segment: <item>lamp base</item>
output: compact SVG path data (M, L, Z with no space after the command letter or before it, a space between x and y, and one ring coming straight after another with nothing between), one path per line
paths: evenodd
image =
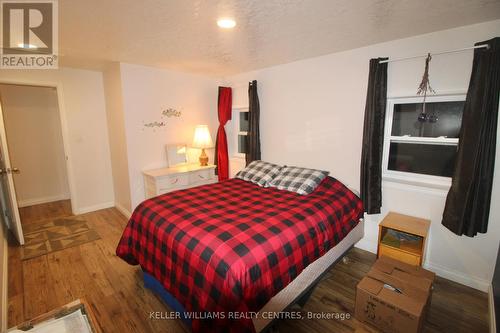
M209 159L205 152L205 149L202 149L201 156L200 154L199 161L201 166L208 166L208 161Z

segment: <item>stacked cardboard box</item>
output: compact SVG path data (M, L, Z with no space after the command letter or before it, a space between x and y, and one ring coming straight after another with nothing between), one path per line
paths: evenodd
M436 274L418 266L414 266L386 257L380 257L365 277L358 283L356 295L355 316L358 320L375 326L385 332L392 333L412 333L421 331L427 310L430 305L432 286Z

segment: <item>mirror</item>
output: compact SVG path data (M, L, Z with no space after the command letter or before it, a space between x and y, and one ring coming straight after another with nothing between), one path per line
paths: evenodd
M167 146L166 144L167 166L172 167L187 163L187 145L185 144L168 144Z

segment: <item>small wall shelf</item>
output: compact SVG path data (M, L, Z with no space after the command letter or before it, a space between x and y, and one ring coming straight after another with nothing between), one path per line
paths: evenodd
M379 235L377 251L377 257L384 256L388 256L406 263L418 266L422 266L425 256L425 250L430 224L429 220L409 216L393 212L389 212L379 225Z

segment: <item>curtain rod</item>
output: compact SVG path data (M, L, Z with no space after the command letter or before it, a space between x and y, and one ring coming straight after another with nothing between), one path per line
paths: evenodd
M476 46L459 49L452 50L434 53L431 53L431 56L444 54L461 52L476 49L482 48L486 48L489 49L489 44L481 44L483 45L478 45ZM407 57L391 59L379 61L379 63L385 63L401 61L418 58L423 58L427 57L427 54L423 55L419 55Z

